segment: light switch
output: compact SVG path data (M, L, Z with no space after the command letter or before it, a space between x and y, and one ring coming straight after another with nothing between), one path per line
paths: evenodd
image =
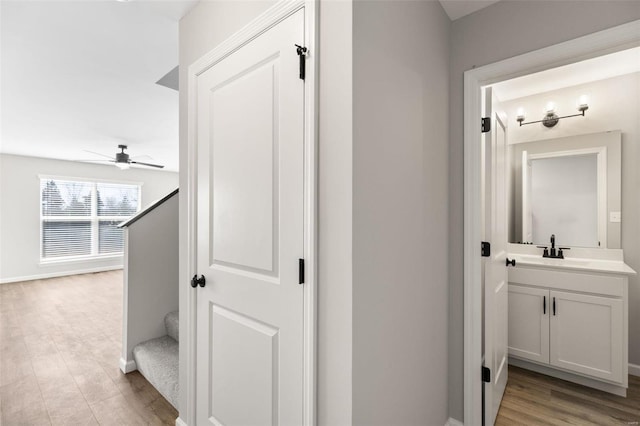
M610 212L610 222L615 223L620 223L621 221L621 212Z

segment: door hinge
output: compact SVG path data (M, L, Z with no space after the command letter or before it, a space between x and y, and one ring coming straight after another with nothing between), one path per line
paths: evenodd
M296 50L299 57L299 76L301 80L305 80L305 76L306 64L305 66L307 48L296 44Z
M490 117L485 117L481 119L481 129L482 133L485 133L490 131L491 129L491 122Z
M482 366L482 381L488 383L492 382L491 381L491 370L487 367Z
M481 241L481 256L484 257L490 257L491 253L490 247L490 243L488 242L483 241L482 243Z
M305 263L304 259L299 259L299 284L303 284L305 281L304 282L305 274Z

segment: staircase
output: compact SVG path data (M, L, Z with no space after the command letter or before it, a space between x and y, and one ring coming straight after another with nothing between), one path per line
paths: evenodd
M140 372L158 391L161 395L177 409L178 389L178 343L179 339L178 322L178 310L167 314L164 319L164 322L167 335L140 343L133 348L133 355L137 368Z

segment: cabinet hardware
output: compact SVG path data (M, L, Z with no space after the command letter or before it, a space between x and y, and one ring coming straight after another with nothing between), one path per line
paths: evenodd
M543 315L546 315L546 296L543 296Z
M556 299L557 298L553 297L553 303L552 301L553 306L552 307L553 311L553 315L556 316Z
M509 258L506 258L506 265L507 267L511 265L512 266L516 266L516 260L514 259L510 260Z
M195 288L199 285L200 287L204 287L206 283L206 281L204 275L201 275L199 279L197 276L197 274L192 277L191 284L192 287Z

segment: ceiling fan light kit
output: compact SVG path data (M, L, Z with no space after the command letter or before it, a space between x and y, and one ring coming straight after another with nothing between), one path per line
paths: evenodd
M125 149L127 149L127 145L120 144L117 148L121 150L115 154L115 159L107 160L95 160L100 161L111 162L115 164L115 166L122 170L128 170L132 164L149 167L158 168L164 168L164 165L155 164L136 161L131 159L128 153L125 152ZM93 153L102 156L109 158L109 156L97 153Z

